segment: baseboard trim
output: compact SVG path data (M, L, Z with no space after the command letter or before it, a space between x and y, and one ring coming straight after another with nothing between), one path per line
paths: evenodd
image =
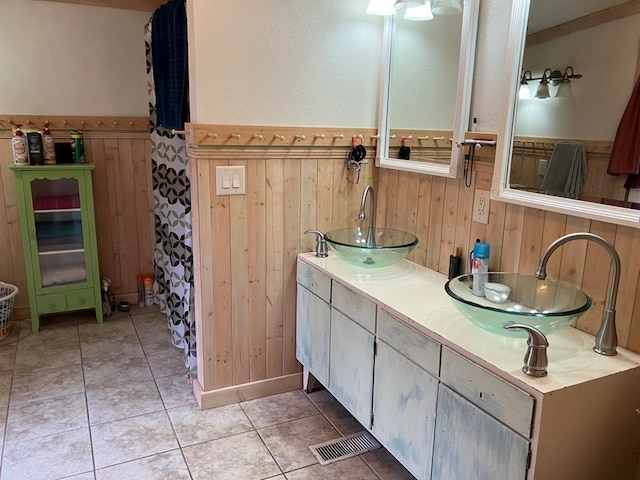
M201 410L204 410L235 403L300 389L302 388L302 373L297 373L279 377L208 391L203 391L200 384L197 380L193 380L193 389L194 395Z

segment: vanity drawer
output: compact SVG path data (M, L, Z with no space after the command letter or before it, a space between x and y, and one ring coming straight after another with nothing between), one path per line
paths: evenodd
M36 301L37 305L38 313L45 313L62 311L66 309L66 298L64 293L57 294L53 294L43 295L37 296Z
M297 283L305 287L329 304L331 300L331 281L330 277L322 273L318 270L299 260L297 261Z
M370 332L375 334L376 309L376 305L372 302L364 297L350 290L343 285L334 281L332 285L332 307L334 307Z
M442 355L440 380L445 384L474 404L526 438L530 438L534 404L534 398L530 395L446 347L442 347Z
M75 309L92 308L95 306L94 293L92 289L90 289L77 291L66 293L66 303L68 309Z
M441 345L437 342L424 334L407 325L382 309L378 309L378 338L428 372L437 377L439 375L440 355Z

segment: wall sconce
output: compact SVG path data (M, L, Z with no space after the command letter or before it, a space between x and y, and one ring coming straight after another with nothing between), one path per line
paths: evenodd
M392 15L395 13L394 0L369 0L368 7L367 5L366 12L367 14L376 15Z
M408 20L419 21L426 21L434 18L434 14L441 15L449 15L460 14L462 11L462 5L461 0L369 0L366 13L374 15L393 15L397 10L405 9L404 19Z
M407 7L404 15L404 19L414 21L426 21L431 20L435 17L432 12L430 0L425 1L427 2L421 2L422 4L417 6Z
M571 83L571 79L582 78L582 74L575 74L573 67L569 66L563 72L549 68L544 69L542 77L532 77L531 71L527 70L523 74L520 82L519 99L530 99L530 94L528 82L534 80L540 80L535 96L535 98L544 99L551 97L549 86L558 87L555 93L555 97L572 97Z

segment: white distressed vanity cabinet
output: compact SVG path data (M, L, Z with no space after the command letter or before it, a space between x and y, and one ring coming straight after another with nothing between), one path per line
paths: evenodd
M368 270L348 265L332 255L323 259L304 253L298 258L297 357L304 369L305 387L311 374L419 480L471 479L476 480L582 480L599 479L634 480L640 446L640 356L620 348L617 357L603 357L592 352L593 337L570 327L549 337L549 376L539 379L525 376L521 370L527 339L503 337L483 331L463 318L452 306L443 288L445 276L407 261L380 269Z

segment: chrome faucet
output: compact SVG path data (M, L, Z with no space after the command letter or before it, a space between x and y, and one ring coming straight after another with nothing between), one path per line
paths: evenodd
M366 243L365 247L375 247L374 225L375 207L375 196L373 188L371 185L367 185L364 190L361 201L358 217L359 220L365 220L365 207L367 196L370 195L369 208L369 225L367 235Z
M597 235L590 233L571 233L557 239L550 245L543 254L539 262L535 275L539 279L545 280L546 276L546 266L550 256L557 248L570 241L575 240L590 240L599 244L604 247L611 257L612 265L610 284L605 309L601 326L596 336L594 351L602 355L613 356L617 354L616 350L617 346L617 336L615 322L615 305L616 301L621 269L619 256L614 247L605 239Z
M521 368L524 374L536 377L543 377L547 375L548 358L547 354L547 350L549 343L546 337L541 331L531 325L515 323L509 320L503 327L505 329L520 329L524 330L528 333L527 350L524 359L524 366Z

